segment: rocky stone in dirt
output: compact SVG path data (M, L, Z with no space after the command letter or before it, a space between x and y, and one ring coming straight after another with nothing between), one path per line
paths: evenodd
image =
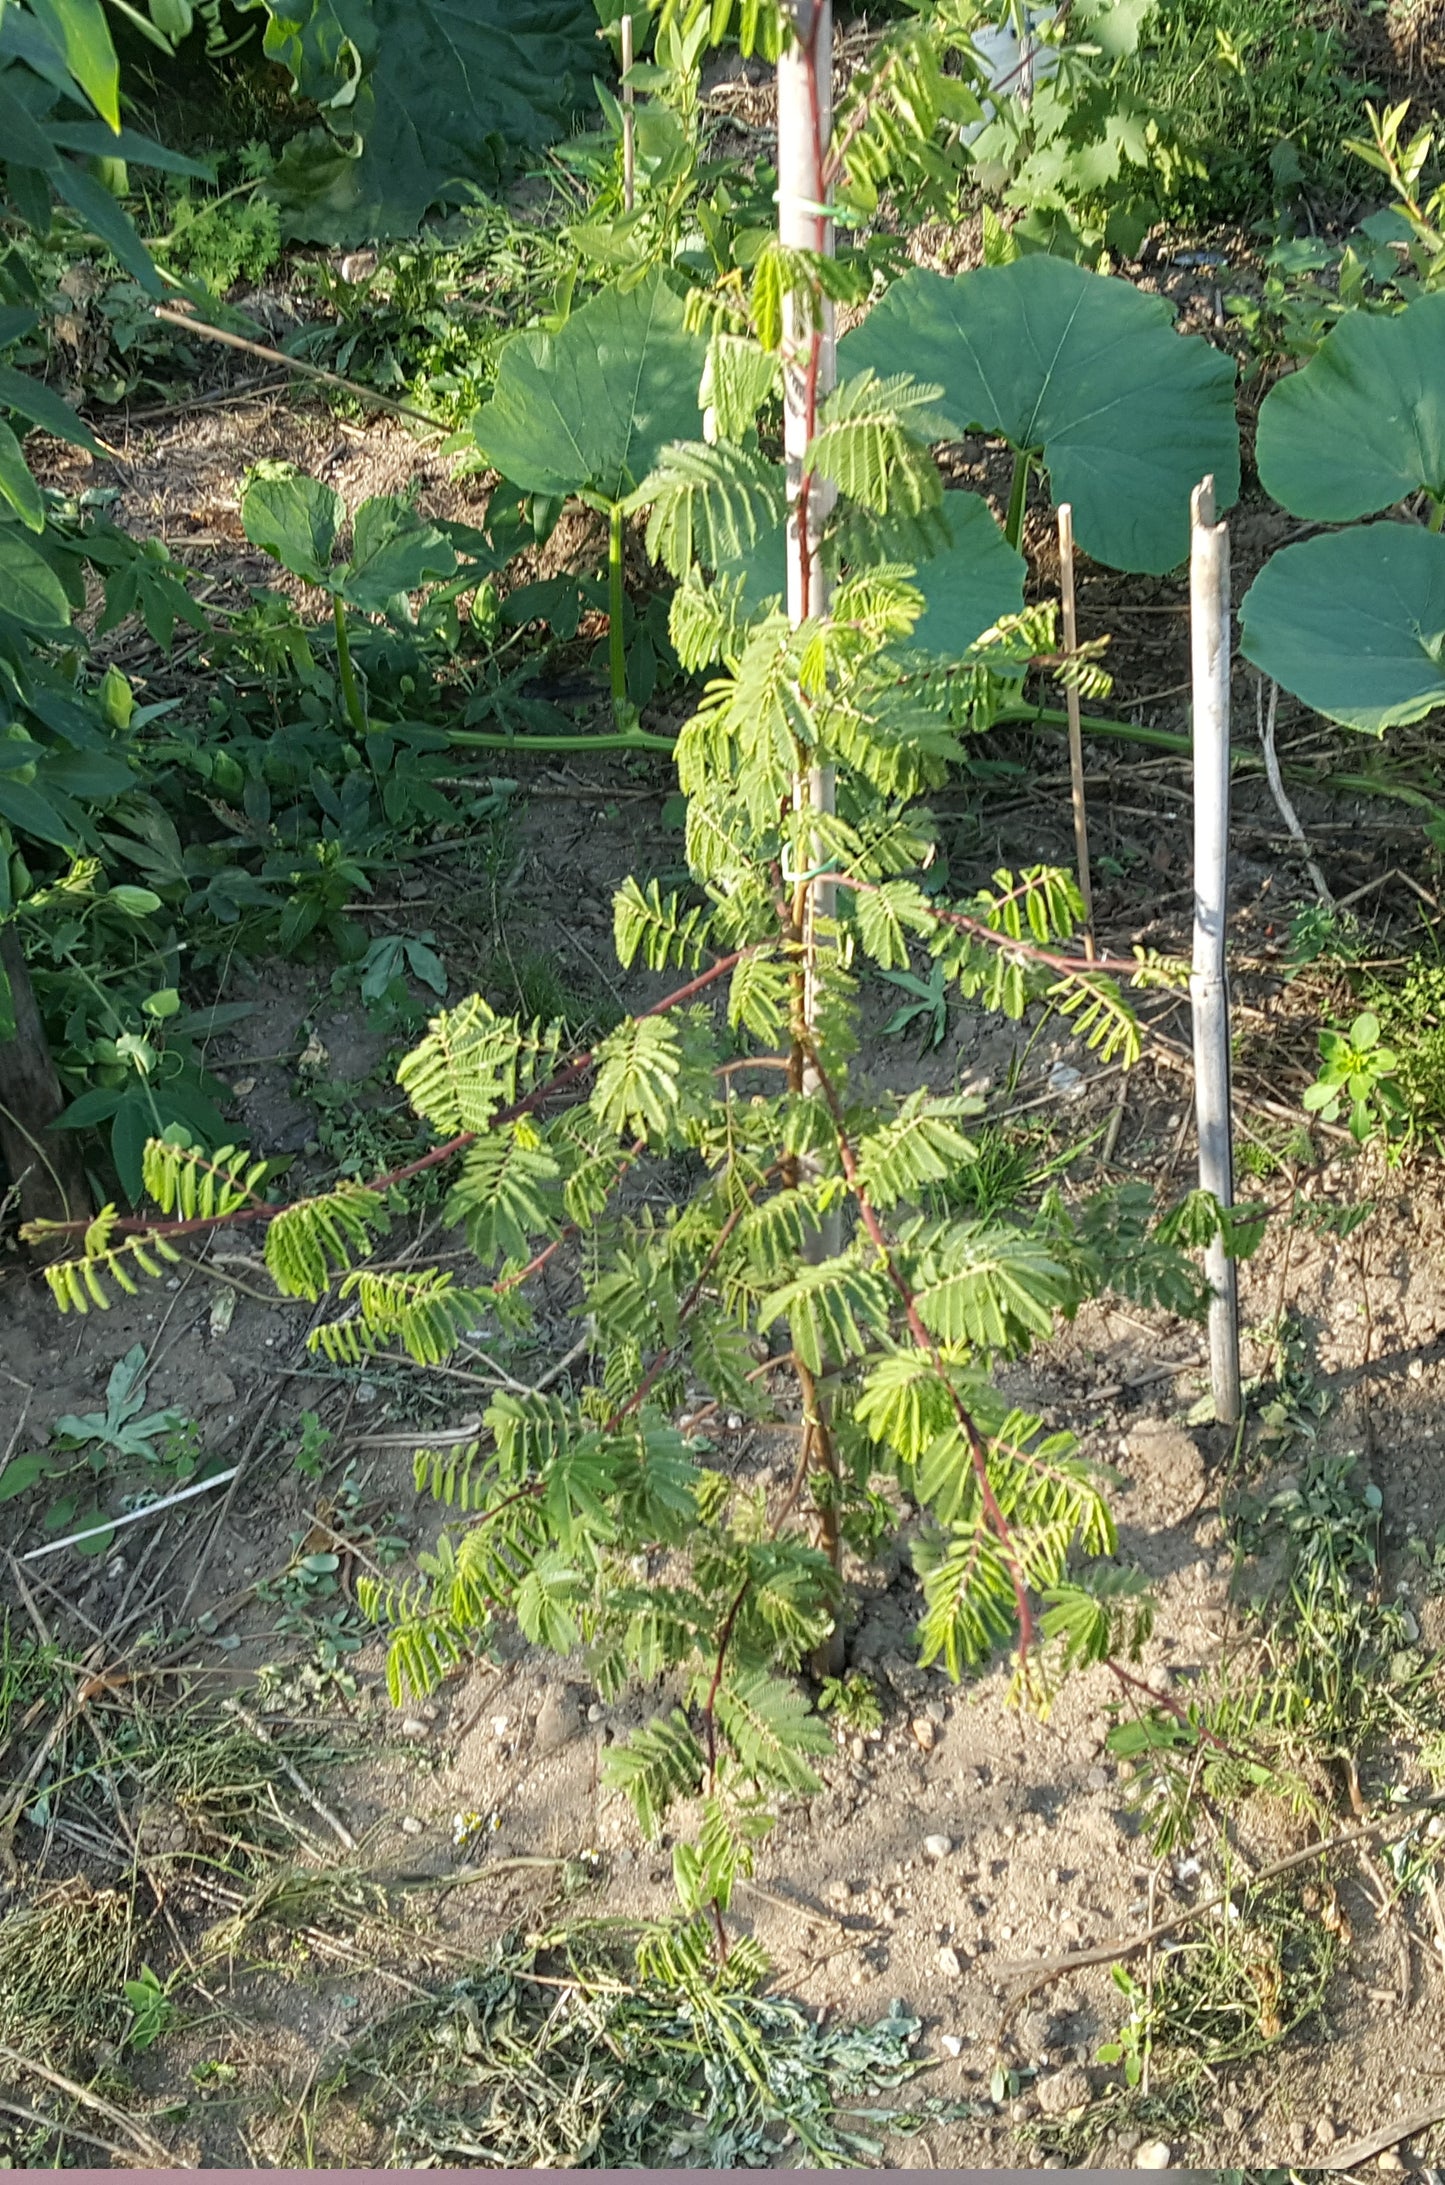
M542 1754L549 1754L561 1749L579 1734L582 1724L581 1709L576 1699L565 1687L553 1685L545 1693L537 1716L534 1735L537 1751Z
M1401 2174L1407 2170L1407 2164L1395 2149L1386 2149L1377 2157L1376 2167L1378 2171L1388 2174Z
M227 1374L216 1368L202 1377L197 1386L196 1399L200 1406L206 1408L219 1408L236 1402L237 1392L235 1384Z
M1077 2065L1067 2065L1039 2081L1036 2090L1040 2109L1046 2117L1062 2117L1087 2105L1092 2097L1092 2089L1086 2072Z
M961 1976L962 1966L958 1953L950 1946L944 1945L937 1951L937 1962L940 1970L951 1979Z
M949 1856L953 1848L951 1838L941 1834L930 1834L924 1837L922 1848L925 1854L932 1861L941 1861Z
M928 1753L933 1752L937 1739L937 1733L934 1724L924 1716L913 1720L911 1724L912 1735L923 1752Z
M1323 2116L1316 2121L1314 2134L1316 2142L1322 2148L1332 2147L1338 2137L1337 2128L1331 2118Z
M1168 2144L1161 2141L1146 2141L1138 2148L1135 2158L1135 2167L1144 2170L1165 2170L1171 2166L1172 2151Z
M418 1742L426 1739L429 1734L428 1724L417 1716L407 1716L402 1721L400 1727L401 1736L410 1741Z
M402 1818L400 1825L402 1832L410 1836L417 1836L423 1833L424 1824L417 1816L407 1815Z

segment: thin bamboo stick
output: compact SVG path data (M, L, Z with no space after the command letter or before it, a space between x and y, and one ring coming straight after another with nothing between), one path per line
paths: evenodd
M1080 699L1076 683L1071 679L1065 683L1074 827L1079 886L1084 908L1086 954L1091 961L1095 955L1093 907L1083 755ZM1060 549L1062 619L1065 655L1072 667L1077 645L1074 538L1071 503L1061 504L1057 513Z

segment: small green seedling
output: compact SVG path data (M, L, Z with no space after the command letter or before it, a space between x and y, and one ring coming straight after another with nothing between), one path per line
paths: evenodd
M839 1727L854 1735L865 1735L882 1729L883 1710L876 1686L865 1673L854 1670L842 1677L825 1678L817 1701L820 1712L831 1712L836 1716Z
M125 2036L125 2045L138 2054L152 2047L166 2030L175 2014L175 2006L167 1994L165 1985L149 1965L143 1965L140 1977L124 1982L124 1996L133 2013L133 2021Z
M1112 1968L1113 1981L1130 2006L1130 2013L1115 2039L1101 2044L1096 2053L1098 2063L1122 2065L1126 2083L1131 2089L1140 2086L1150 2047L1150 2012L1146 1992L1123 1965Z
M0 1479L0 1503L11 1500L40 1483L90 1474L97 1480L118 1463L170 1468L183 1480L195 1472L195 1452L184 1432L189 1424L185 1412L172 1409L146 1414L146 1353L138 1343L113 1367L107 1385L105 1410L83 1415L67 1414L55 1419L52 1446L16 1456ZM81 1531L104 1524L104 1513L78 1489L62 1494L46 1511L46 1529L55 1533L70 1525ZM94 1555L107 1551L114 1534L107 1526L77 1544L77 1552Z
M242 496L241 517L247 538L305 582L325 590L332 598L339 678L348 721L355 734L364 736L368 721L352 657L347 609L410 624L409 597L430 583L453 578L459 566L456 551L441 530L425 521L407 501L391 496L374 496L361 504L354 520L350 560L340 559L336 544L346 520L346 505L334 489L281 463L263 460L249 475Z
M948 1026L948 1007L943 974L940 965L934 964L926 981L907 971L882 972L881 977L912 998L901 1006L883 1027L883 1037L899 1036L916 1024L923 1030L925 1048L935 1049L942 1045Z
M1394 1049L1380 1045L1380 1022L1372 1011L1360 1013L1346 1033L1325 1028L1318 1036L1323 1065L1316 1080L1303 1094L1304 1109L1331 1124L1347 1113L1349 1133L1362 1146L1376 1130L1387 1140L1398 1135L1408 1119L1408 1107L1397 1080L1398 1057Z

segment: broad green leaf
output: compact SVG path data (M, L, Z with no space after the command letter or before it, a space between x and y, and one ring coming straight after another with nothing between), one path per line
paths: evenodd
M1214 476L1221 509L1237 498L1240 471L1232 360L1200 339L1175 334L1168 304L1117 280L1046 255L1028 255L1009 265L976 270L951 278L919 269L904 275L839 347L840 371L888 373L903 360L916 377L945 389L930 426L939 436L956 440L972 429L1002 435L1017 449L1037 452L1049 474L1055 502L1072 502L1077 542L1099 563L1132 571L1162 573L1180 565L1188 552L1190 492L1206 473Z
M89 157L103 157L188 176L214 186L213 168L182 153L170 150L143 133L122 128L117 135L101 122L49 124L47 133L53 146Z
M61 635L69 628L70 608L61 580L37 550L8 527L0 527L0 611L32 630L51 635Z
M654 467L668 444L700 437L698 390L707 345L685 330L683 304L655 273L627 293L608 289L571 316L558 333L525 332L514 335L502 351L494 395L473 420L476 439L487 461L523 492L567 495L585 492L607 501L622 500Z
M1384 521L1310 539L1284 548L1264 568L1240 604L1241 650L1255 666L1330 720L1372 734L1420 720L1445 703L1445 538L1412 525Z
M0 362L0 409L8 410L57 437L85 448L97 456L105 454L99 442L69 406L41 382ZM21 314L24 318L34 323L30 314Z
M119 132L119 65L100 0L29 0L30 10L64 56L70 72L112 130Z
M949 491L944 494L943 517L951 536L951 544L917 567L912 581L925 598L925 610L915 627L908 644L948 658L960 658L1002 617L1022 611L1026 566L1022 558L1010 546L983 497L966 491Z
M87 170L69 159L60 161L54 179L56 189L86 230L101 242L146 291L158 298L166 293L165 285L130 219L110 189Z
M244 490L241 509L243 527L248 539L306 582L329 588L332 582L331 563L337 535L345 519L345 505L333 489L282 464L260 464Z
M0 496L14 511L24 525L37 533L44 527L44 505L40 490L26 463L18 440L9 426L0 421Z
M329 150L319 132L313 133L308 159L287 162L283 210L291 232L308 240L340 242L414 233L427 209L438 200L459 201L470 187L496 188L516 152L534 152L567 133L577 115L592 105L591 79L599 64L596 12L590 0L267 0L266 54L288 67L300 96L315 103L350 146Z
M1261 481L1270 495L1297 516L1319 522L1346 522L1387 509L1424 486L1437 498L1445 497L1445 292L1423 296L1398 316L1353 312L1340 319L1309 363L1277 384L1261 406L1256 457Z
M81 829L74 818L34 787L0 777L0 819L21 832L60 848L74 851L81 839ZM0 585L3 585L3 567L0 567Z
M379 495L361 504L354 523L352 559L340 575L345 599L365 612L384 613L429 581L450 577L456 569L456 553L438 529L423 520L405 500Z

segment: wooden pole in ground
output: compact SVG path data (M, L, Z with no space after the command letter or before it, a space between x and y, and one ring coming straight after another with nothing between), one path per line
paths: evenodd
M1191 992L1200 1186L1225 1207L1233 1205L1230 1021L1226 952L1230 767L1230 558L1227 526L1216 522L1214 480L1207 477L1192 496L1190 580L1194 758L1194 860L1195 916ZM1205 1269L1212 1293L1209 1315L1211 1373L1216 1419L1226 1426L1239 1422L1241 1405L1236 1266L1217 1235L1206 1251Z
M1092 890L1083 763L1080 697L1071 673L1065 683L1076 856L1079 886L1084 908L1086 954L1091 961L1095 955ZM1060 551L1062 619L1065 654L1071 671L1077 648L1077 629L1072 504L1064 503L1057 510Z

